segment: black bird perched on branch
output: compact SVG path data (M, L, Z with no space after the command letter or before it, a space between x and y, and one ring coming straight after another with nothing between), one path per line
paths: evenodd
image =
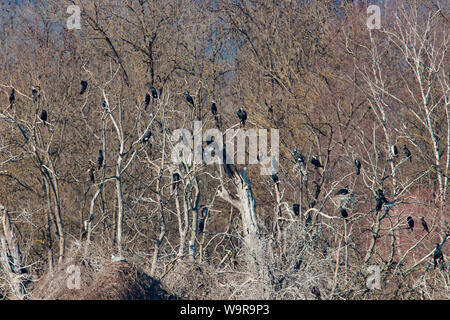
M408 216L407 219L406 219L410 230L412 231L410 232L413 232L414 226L414 221L412 217L410 216Z
M218 115L217 114L217 108L215 100L213 100L211 106L211 111L214 116Z
M32 86L32 95L34 103L38 102L38 100L40 97L40 95L37 89L35 88L37 87Z
M429 229L427 224L424 218L425 217L421 217L421 222L424 230L428 233L429 233Z
M245 110L241 107L237 112L237 115L241 122L242 126L245 126L245 123L247 118L247 114Z
M396 158L398 155L398 150L396 145L392 145L391 148L392 153Z
M376 202L377 200L376 209L377 214L381 209L383 205L383 203L387 202L387 199L385 197L382 189L378 189L376 196Z
M348 217L348 213L346 209L342 207L341 208L341 214L343 218L347 218Z
M83 95L85 92L87 88L88 84L88 82L84 80L83 80L79 83L81 84L81 88L80 95Z
M201 218L199 222L198 229L199 233L202 233L204 229L204 218Z
M93 183L95 183L95 178L94 174L95 170L94 168L90 168L89 171L90 181Z
M150 105L150 100L151 98L149 93L147 91L145 98L145 110L147 110L149 103Z
M103 154L103 152L100 148L99 152L98 161L98 170L100 170L103 164L104 159Z
M444 259L440 246L439 242L436 246L433 256L434 265L434 269L436 269L438 262L439 259L442 263L443 268L444 266Z
M43 122L44 125L46 125L47 117L47 112L44 108L41 113L40 118Z
M188 91L186 91L185 94L185 98L188 103L192 105L193 108L194 106L194 101L192 97L190 95Z
M12 110L15 100L15 90L16 89L12 88L9 98L10 107Z
M407 159L408 157L411 163L412 159L412 158L410 150L409 150L405 144L403 146L403 150L406 157Z
M297 163L302 164L304 163L304 158L302 154L299 154L297 149L295 149L293 153L294 158Z
M199 222L199 228L198 226L199 233L202 233L204 229L204 223L207 215L208 209L207 207L203 207L202 210L202 216Z
M152 132L149 130L145 135L142 140L142 143L145 143L149 141L152 135Z
M299 216L299 204L295 203L294 202L292 209L293 207L293 211L294 215Z
M152 88L150 89L152 94L153 99L158 99L158 95L157 91L154 87L150 87Z
M357 175L361 174L360 173L361 166L361 162L357 159L355 159L354 164L355 164L356 174Z
M347 185L346 184L345 188L338 190L335 195L345 195L349 193L349 186Z
M179 173L178 172L174 172L172 176L172 180L173 184L172 188L174 191L177 187L179 183L181 178L180 177Z
M278 190L279 190L279 179L277 175L276 174L272 174L272 179L274 183L275 183Z
M320 162L317 156L313 156L311 160L311 162L315 167L315 169L319 168L323 168L323 166Z
M104 99L102 105L103 109L106 109L107 107L106 99L105 101Z
M319 288L317 286L313 286L311 289L311 294L312 292L315 296L317 300L321 300L321 294Z

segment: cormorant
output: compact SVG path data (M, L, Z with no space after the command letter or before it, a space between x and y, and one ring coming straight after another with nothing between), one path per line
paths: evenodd
M95 183L95 178L94 174L95 170L94 168L90 168L89 172L90 180L92 183Z
M393 155L396 157L398 156L398 150L396 145L395 144L391 146L391 150Z
M214 116L218 115L217 114L217 108L216 103L213 99L211 106L211 111Z
M407 217L407 222L410 230L412 231L410 232L413 232L414 226L414 221L412 217L410 216Z
M385 197L382 189L378 189L376 196L376 202L377 200L376 209L377 214L381 209L383 205L383 203L387 202L387 199Z
M429 233L429 229L427 224L424 218L425 217L421 217L421 222L424 230L428 233Z
M295 149L293 153L294 158L297 163L302 164L304 163L304 158L302 154L299 154L297 149Z
M83 95L85 92L87 88L88 84L88 82L84 80L83 80L79 83L81 84L81 88L80 95Z
M40 94L39 94L37 89L35 88L37 87L32 86L32 94L33 100L35 103L38 102L39 97L40 99Z
M348 217L348 213L346 209L342 207L341 208L341 214L343 218L347 218Z
M188 91L186 91L185 94L186 101L194 107L194 101L192 97L190 95Z
M438 261L439 259L444 265L444 259L440 246L439 242L436 246L433 256L434 264L434 269L436 269Z
M202 217L199 222L198 230L200 234L201 233L202 233L204 229L204 220Z
M319 168L323 168L323 166L320 162L317 156L313 156L311 160L311 162L315 167L315 169Z
M150 89L152 94L152 96L155 100L156 99L158 98L158 94L156 89L154 87L150 87L152 88Z
M278 191L279 189L279 179L277 175L276 174L272 174L272 178L273 182L276 184Z
M180 181L180 177L179 173L175 172L174 172L172 176L172 180L173 184L172 188L174 191L177 187Z
M311 289L311 294L312 292L315 296L317 300L321 300L321 294L319 288L317 286L313 286Z
M294 215L299 216L299 204L295 203L294 202L292 209L293 207L293 211Z
M207 212L208 211L207 207L203 207L202 210L202 216L199 222L199 226L198 227L199 233L202 233L204 229L204 223L206 218Z
M411 163L412 159L412 158L410 150L409 150L405 144L403 146L403 150L406 157L407 159L408 157Z
M100 170L103 164L104 157L103 156L103 152L100 148L99 152L98 161L98 170Z
M361 166L361 162L357 159L355 159L354 164L355 164L356 174L357 175L361 174L360 173Z
M149 141L152 135L152 132L149 130L145 135L142 140L142 143L145 143Z
M346 184L345 188L338 190L335 195L345 195L349 193L349 186L347 185Z
M12 110L15 100L15 90L16 89L12 88L9 98L10 107Z
M145 110L147 110L148 106L150 103L150 98L151 98L149 93L146 93L145 100Z
M103 109L106 109L107 107L106 99L105 101L104 99L102 105Z
M247 118L247 114L245 110L241 107L237 112L237 115L241 122L242 126L245 126L245 123Z
M41 113L40 118L43 122L44 125L46 125L47 117L47 112L44 108Z

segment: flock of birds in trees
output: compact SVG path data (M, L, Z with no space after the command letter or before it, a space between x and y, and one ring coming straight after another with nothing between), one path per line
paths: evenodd
M382 189L378 189L375 196L377 213L384 208L386 215L395 202L389 202L385 197ZM153 97L154 100L158 99L158 93L155 87L152 86L145 96L145 109L146 111ZM242 127L245 127L247 116L246 112L241 106L236 113ZM305 157L295 149L293 153L295 162L302 168L305 163ZM438 243L433 256L435 269L439 260L443 261L443 256ZM315 154L311 159L311 163L315 169L324 168L319 159ZM181 179L179 173L175 172L172 177L172 189L176 189ZM216 122L218 122L218 111L216 101L213 100L211 106L211 112ZM35 103L40 100L39 88L32 86L32 98ZM335 196L347 196L350 192L349 187L347 184L344 188L337 191ZM102 168L104 161L103 151L100 148L97 162L99 171ZM314 181L316 186L314 199L310 207L314 207L321 190L319 184ZM15 90L13 87L8 97L11 110L15 103ZM187 103L194 108L195 106L194 100L187 90L184 95ZM360 176L361 168L361 163L359 159L354 159L355 174ZM406 219L409 231L413 232L415 223L412 217L408 216ZM46 110L42 108L40 118L45 126L47 124L48 114ZM205 207L199 224L199 231L202 232L204 228L204 221L207 211ZM142 143L149 143L151 149L150 139L153 134L149 130L142 139ZM80 96L86 92L88 85L88 81L82 80L81 85ZM403 149L406 159L412 160L412 154L404 143ZM292 209L295 216L299 216L300 212L300 205L294 202ZM90 167L89 172L90 181L95 184L95 169ZM340 210L341 215L344 219L348 218L348 212L346 208L341 205ZM394 143L391 147L392 156L398 157L398 148ZM424 217L421 217L421 223L424 230L428 233L430 232ZM276 174L272 174L272 179L276 186L279 191L279 178ZM311 222L311 214L306 219L306 226ZM106 110L107 104L104 99L102 107ZM211 138L206 142L209 144L215 141ZM317 291L313 293L317 296Z

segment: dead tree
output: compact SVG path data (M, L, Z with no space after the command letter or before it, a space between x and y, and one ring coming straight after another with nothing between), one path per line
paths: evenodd
M7 279L12 297L16 299L23 300L25 299L27 294L25 285L28 279L28 275L23 265L22 256L18 243L16 239L14 230L10 222L9 214L4 206L0 205L0 217L2 224L3 230L0 234L0 264Z

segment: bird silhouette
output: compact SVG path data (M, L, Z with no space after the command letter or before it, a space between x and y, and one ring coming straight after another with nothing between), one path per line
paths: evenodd
M434 265L434 269L436 269L438 262L441 261L442 263L443 268L444 266L444 258L442 253L441 248L439 243L437 243L434 251L433 258Z
M44 108L41 113L40 118L43 122L44 125L46 125L47 117L47 112Z
M145 100L145 110L147 110L149 103L150 105L150 100L151 98L149 93L146 93Z
M296 162L296 163L301 164L305 163L304 162L304 158L302 154L298 153L298 151L296 148L293 153L294 158Z
M84 80L83 80L79 83L81 84L81 88L80 95L83 95L85 92L87 88L88 84L88 82Z
M382 189L378 189L378 190L376 194L376 200L377 204L376 205L376 212L378 213L381 209L384 203L388 201L387 200L385 197Z
M9 98L10 107L12 110L15 100L15 90L16 89L12 88Z
M34 103L37 103L40 98L40 95L36 87L32 86L32 95Z
M94 168L90 168L89 171L90 181L93 183L95 183L95 176L94 174L95 170Z
M294 215L299 216L299 204L295 203L294 202L292 209L293 207L293 211Z
M361 165L361 162L357 159L356 158L354 162L355 166L356 172L355 171L356 175L358 175L360 174Z
M191 104L192 107L196 106L194 105L194 101L192 97L190 95L188 91L186 91L185 94L185 98L188 103Z
M104 159L103 154L103 152L100 148L99 152L98 161L98 170L100 170L103 164Z
M398 155L398 150L396 145L392 145L391 148L391 149L393 156L397 157Z
M278 190L279 190L279 179L277 175L276 174L272 174L272 179L274 183L275 183Z
M425 217L421 217L421 222L424 230L428 233L429 233L429 229L427 224L424 218Z
M335 195L345 195L349 193L349 186L347 185L346 184L345 188L338 190Z
M144 136L142 140L142 143L145 143L149 141L152 135L152 132L149 130Z
M178 172L174 172L172 176L172 180L173 184L172 186L172 190L175 190L177 188L180 181L180 176Z
M406 145L403 145L403 150L406 157L407 159L408 157L411 163L412 159L412 158L410 150L408 149Z
M311 294L312 292L315 296L317 300L321 300L321 294L319 288L317 286L313 286L311 289Z
M150 88L153 99L158 99L158 95L157 90L153 87Z
M343 218L347 218L348 217L348 213L346 209L342 207L341 208L341 214Z
M406 219L410 230L412 231L410 232L413 232L414 226L414 221L412 217L410 216L408 216L407 219Z
M319 168L323 168L323 166L320 162L320 161L317 156L313 156L311 160L311 162L315 167L315 169Z
M214 116L218 115L217 114L217 108L216 103L213 99L211 106L211 111Z
M241 107L237 112L237 115L239 119L241 122L242 126L246 127L245 126L245 123L247 119L247 114L245 110Z

